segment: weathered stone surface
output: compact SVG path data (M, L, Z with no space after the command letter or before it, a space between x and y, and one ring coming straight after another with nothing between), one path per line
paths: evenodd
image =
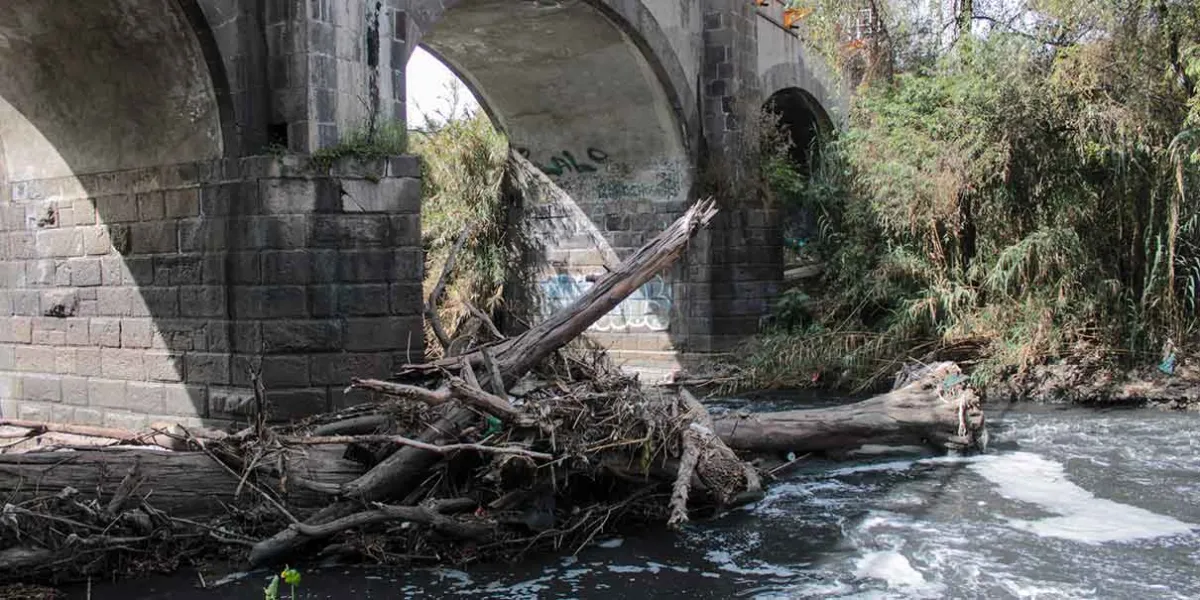
M231 382L230 367L230 355L221 353L190 352L184 355L184 373L185 381L192 383L219 384L227 384Z
M412 345L414 337L419 340L423 338L423 325L420 317L387 317L379 318L346 319L346 330L345 349L351 351L367 351L390 350Z
M240 319L302 318L308 314L307 292L303 286L268 286L238 287L233 289L234 305L233 317Z
M389 355L385 353L340 353L319 354L310 356L310 369L312 383L318 385L347 386L353 377L386 377L391 369L391 360Z
M290 419L318 413L328 410L328 390L324 388L310 388L306 389L284 390L268 390L266 397L270 407L270 416L274 419Z
M267 353L285 353L338 350L342 343L342 331L341 322L334 320L283 320L262 323L263 351Z
M309 356L266 356L262 358L261 367L261 374L264 386L268 388L289 388L300 387L309 385Z

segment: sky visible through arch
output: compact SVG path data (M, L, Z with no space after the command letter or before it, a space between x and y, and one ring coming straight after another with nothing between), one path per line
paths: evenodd
M479 108L479 104L471 93L451 71L440 61L421 47L417 47L410 58L406 70L408 128L427 130L432 126L444 122L448 116L464 117L474 113ZM457 89L457 102L454 100Z

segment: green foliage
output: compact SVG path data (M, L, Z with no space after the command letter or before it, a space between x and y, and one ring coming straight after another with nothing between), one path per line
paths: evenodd
M272 577L271 581L265 589L264 587L264 600L279 600L279 587L281 579L277 575Z
M1200 5L1191 4L1040 2L1038 26L1020 33L994 29L985 36L962 36L950 48L913 42L907 59L895 53L900 69L887 84L861 88L854 99L849 128L825 144L808 178L767 150L763 176L782 201L803 205L818 215L821 235L810 247L825 262L824 294L799 310L793 297L780 301L776 317L791 334L767 336L747 362L757 385L805 384L815 370L837 371L841 383L877 383L898 358L923 358L970 346L982 359L978 373L985 378L1067 354L1077 345L1099 343L1122 356L1143 362L1156 356L1165 339L1188 340L1197 330L1196 292L1200 287L1200 142ZM891 33L915 29L893 5ZM820 5L814 15L836 20L837 7Z
M285 571L281 572L281 576L284 582L291 586L295 586L299 584L301 579L301 575L299 571L286 566Z
M464 230L468 229L468 238L457 255L456 264L439 308L440 319L451 332L469 316L467 301L489 314L504 301L506 288L513 282L531 282L533 275L525 273L523 232L510 224L511 199L505 197L503 184L509 150L508 140L494 128L482 112L471 117L448 121L444 126L414 139L414 151L422 157L423 173L422 235L426 252L425 296L432 292L451 249Z
M290 588L289 600L294 600L298 599L297 588L301 580L301 575L299 571L286 566L285 569L278 575L273 576L267 587L264 590L264 600L280 600L280 583L286 583Z
M404 121L390 120L372 124L350 132L335 145L320 149L312 154L313 163L320 168L328 169L334 163L344 158L375 159L383 158L406 153L408 145L408 135Z

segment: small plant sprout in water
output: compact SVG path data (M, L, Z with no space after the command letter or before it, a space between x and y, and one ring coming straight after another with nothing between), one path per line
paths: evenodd
M301 580L301 575L299 571L286 566L281 573L272 577L270 582L264 590L264 600L282 600L279 591L281 581L289 586L289 593L287 600L295 600L298 598L297 593L297 588Z

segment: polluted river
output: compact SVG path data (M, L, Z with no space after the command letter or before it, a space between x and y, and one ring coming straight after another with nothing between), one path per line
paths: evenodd
M835 462L809 459L772 485L763 500L708 521L689 524L680 534L654 529L597 539L588 547L513 564L424 570L302 565L303 577L297 598L758 598L1200 598L1200 413L1135 409L1090 409L1013 405L988 409L991 446L986 454L974 456L894 455ZM195 577L182 572L171 577L91 586L92 599L261 599L268 572L239 573L220 586L201 590ZM755 409L805 407L777 397L750 402ZM85 597L87 590L75 589L72 597Z

